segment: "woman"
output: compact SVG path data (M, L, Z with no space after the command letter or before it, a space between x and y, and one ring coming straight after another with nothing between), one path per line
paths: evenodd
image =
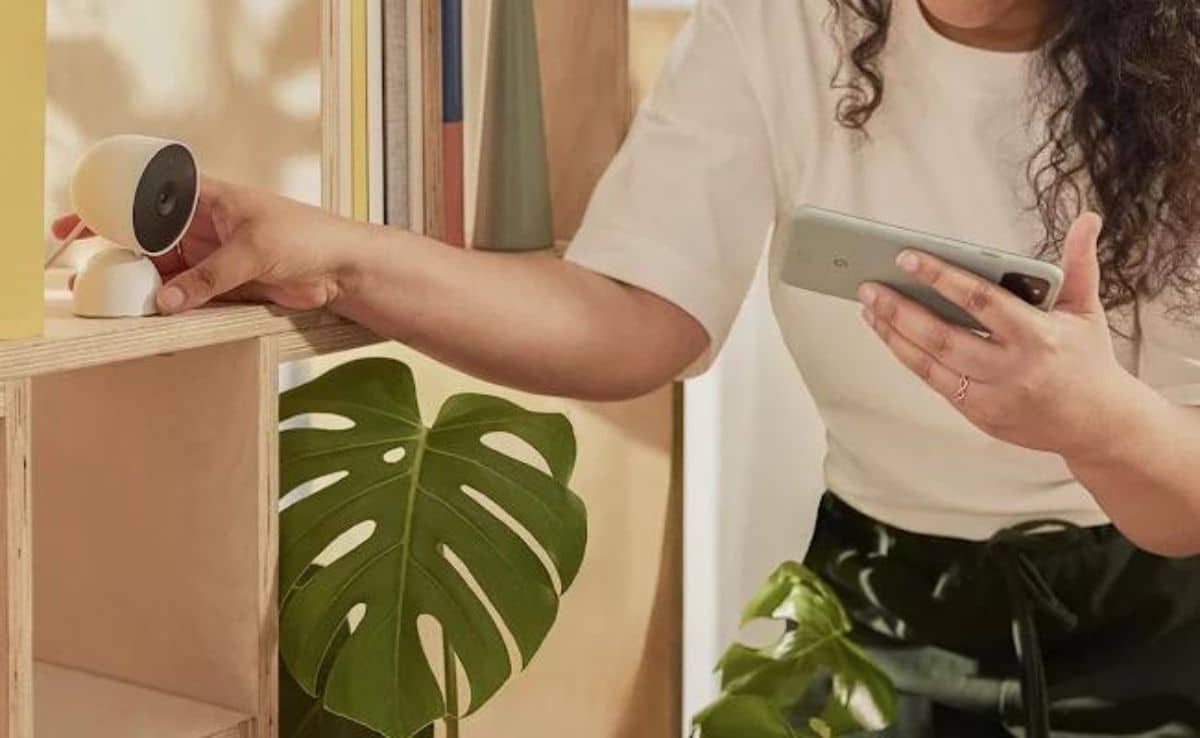
M956 329L882 285L863 285L862 307L773 283L773 301L784 335L828 426L828 487L809 563L833 581L856 616L859 637L891 671L905 696L894 736L992 736L1022 725L1029 736L1200 736L1200 559L1172 558L1200 554L1200 411L1200 247L1194 237L1200 224L1200 6L1187 0L704 0L612 166L565 261L461 251L397 230L352 223L271 195L212 180L205 183L201 214L184 245L184 268L158 295L163 312L180 312L221 296L301 307L325 306L466 371L523 389L593 399L627 398L703 369L717 352L748 288L772 221L807 203L1062 262L1068 277L1060 303L1048 315L927 255L908 253L900 265L973 314L991 333L989 338Z

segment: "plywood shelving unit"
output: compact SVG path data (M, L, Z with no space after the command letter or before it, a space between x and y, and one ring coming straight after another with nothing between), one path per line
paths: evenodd
M279 363L377 342L368 332L324 312L295 313L259 306L215 307L179 317L97 322L72 318L62 303L51 301L45 336L32 340L0 343L0 490L3 494L0 651L6 665L0 680L3 738L265 738L276 734L277 371Z
M87 322L70 317L59 293L54 293L43 338L0 344L0 680L0 738L274 738L277 734L277 368L281 363L378 343L368 332L324 312L295 313L261 306L221 306L171 318ZM671 485L674 394L669 390L616 406L563 403L588 450L577 477L596 525L587 568L569 597L562 619L536 664L471 723L469 734L624 738L679 734L681 610L678 489ZM623 138L630 118L627 54L627 0L536 0L557 239L572 239L592 188Z

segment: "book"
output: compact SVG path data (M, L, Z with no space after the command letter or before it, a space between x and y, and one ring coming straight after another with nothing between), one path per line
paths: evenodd
M467 245L467 223L472 223L481 113L487 0L324 0L322 7L322 38L324 202L331 210L348 217L405 228L455 245Z
M474 229L477 198L484 82L484 65L491 0L469 0L462 5L462 27L463 65L462 70L464 138L464 206L465 240L467 245L475 245Z
M408 229L412 224L411 214L415 211L412 191L409 185L413 178L411 158L419 156L419 150L411 150L408 144L411 122L409 114L410 68L412 61L407 35L409 24L409 3L404 0L384 0L382 7L383 43L382 49L384 138L383 143L383 165L381 169L385 203L384 223Z
M351 191L350 212L356 220L368 221L370 213L369 192L370 185L368 137L369 122L368 60L369 46L367 20L369 7L373 0L350 0L350 15L349 42L350 94L351 115L350 120L350 151Z
M385 141L386 137L385 100L386 91L385 78L385 36L383 22L383 0L367 0L365 25L366 41L366 126L367 218L372 223L386 223L386 194L385 185L387 164Z
M422 4L422 24L419 36L422 47L423 87L422 123L424 168L423 179L425 201L424 218L425 234L440 241L445 235L444 207L445 199L443 180L443 133L442 129L443 106L441 0L419 0Z
M385 109L384 0L325 0L322 4L322 50L323 204L331 211L357 220L381 223L386 221L386 152ZM400 138L402 151L408 145Z
M464 197L464 157L463 42L463 13L462 0L441 0L442 76L442 171L444 199L442 216L443 240L454 245L465 246Z

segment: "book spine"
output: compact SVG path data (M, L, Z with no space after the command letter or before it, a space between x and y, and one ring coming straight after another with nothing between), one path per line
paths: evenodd
M422 31L424 83L423 88L423 105L425 234L441 241L445 236L444 207L445 203L443 163L443 133L442 129L443 109L441 6L441 0L423 0L423 20Z
M3 151L4 177L0 184L0 219L5 229L3 241L0 245L0 340L37 336L43 329L43 275L42 264L44 239L44 113L46 105L46 13L44 0L22 0L7 4L0 29L0 89L4 89L5 105L0 120L0 147Z
M339 215L353 217L353 155L354 105L352 75L353 60L351 37L351 11L354 0L329 0L333 8L336 82L337 88L336 169L334 173L336 210Z
M337 177L338 127L340 112L338 76L335 12L333 0L324 0L320 5L321 55L321 113L322 135L322 206L333 212L338 212L337 193Z
M350 42L352 101L351 123L352 127L351 144L352 214L355 219L365 221L369 219L369 169L368 134L369 124L368 95L367 0L352 0L351 11Z
M368 219L373 223L384 224L386 211L385 192L386 167L385 148L385 104L384 65L385 61L383 15L383 0L367 0L366 41L367 85L367 123Z
M442 7L443 135L444 238L448 244L465 245L464 200L464 137L462 0L441 0Z
M473 246L476 242L474 231L477 203L482 103L482 95L484 88L484 76L487 22L490 14L490 0L469 0L463 4L463 123L465 144L464 171L464 216L466 232L466 245Z
M406 0L383 0L383 22L384 128L384 152L383 181L385 205L385 223L408 229L411 222L409 127L409 81Z

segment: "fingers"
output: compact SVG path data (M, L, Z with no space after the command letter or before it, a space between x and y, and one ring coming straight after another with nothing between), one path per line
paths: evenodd
M951 370L896 330L888 323L875 317L869 310L864 310L863 317L880 338L888 347L900 362L938 393L947 399L953 398L959 388L962 375Z
M883 285L867 284L860 289L860 298L876 322L882 323L901 335L937 362L954 370L985 381L993 379L1004 369L1006 355L1003 347L966 329L949 323L914 301Z
M944 262L930 255L915 251L905 251L898 260L898 266L918 281L930 287L947 299L964 310L990 331L1002 337L1008 334L1018 333L1027 327L1030 321L1040 315L1039 311L995 284Z
M260 273L258 262L252 251L242 247L236 242L230 242L217 250L198 264L170 280L157 294L157 304L162 314L173 314L189 310L207 303L255 279Z
M64 239L69 236L81 220L77 214L68 214L59 217L54 222L51 229L54 237L60 240ZM89 229L85 228L79 237L86 238L96 235Z
M1069 231L1064 244L1063 263L1065 278L1055 309L1084 314L1103 312L1103 306L1099 296L1101 272L1098 260L1098 242L1103 225L1101 219L1097 214L1088 212L1076 219Z
M275 303L275 291L269 286L254 282L248 282L220 296L219 300L223 302L262 303Z

